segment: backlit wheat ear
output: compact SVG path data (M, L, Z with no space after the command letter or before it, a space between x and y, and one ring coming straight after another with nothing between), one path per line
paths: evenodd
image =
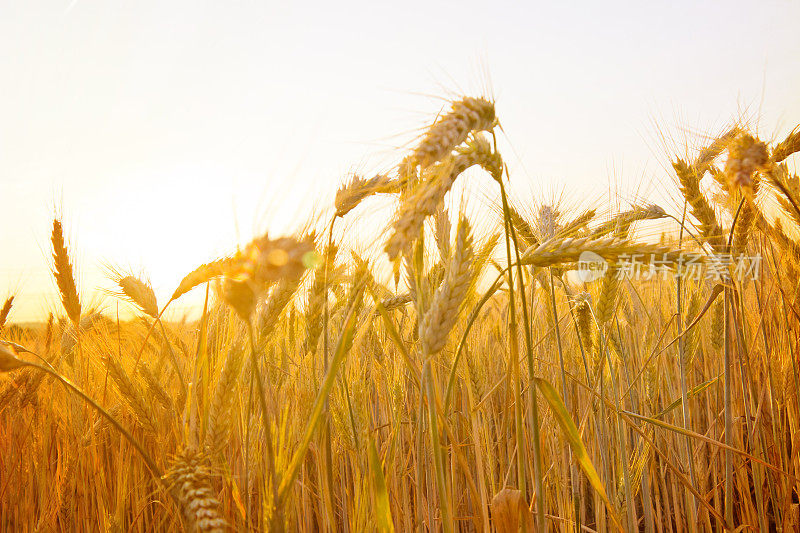
M174 301L201 284L209 282L216 278L223 276L226 271L237 261L233 258L223 258L199 266L183 278L169 300Z
M542 205L539 210L535 222L537 231L541 241L546 241L554 238L561 228L559 223L560 213L557 209L549 205Z
M686 200L692 214L699 224L698 228L705 239L715 248L719 249L723 244L723 231L717 220L716 213L700 189L700 182L706 172L711 171L719 179L720 172L713 171L713 162L738 135L740 131L738 127L734 127L712 142L709 146L702 150L691 166L679 158L672 164L680 183L680 189Z
M330 280L333 278L338 247L332 243L325 248L322 265L317 266L314 272L314 279L308 290L306 320L306 337L307 349L313 353L316 352L318 340L322 332L323 315L326 298L326 290L330 290Z
M397 184L393 184L391 179L387 176L383 175L378 175L368 180L358 176L354 176L350 182L339 189L336 194L334 203L336 209L335 216L340 217L344 217L353 209L359 205L361 201L370 196L378 193L391 192L396 188Z
M140 389L131 379L120 363L112 356L108 355L103 357L103 361L109 372L109 375L116 384L123 399L130 407L137 420L141 426L149 431L154 431L156 427L150 408L150 405L143 395Z
M195 450L188 448L176 456L171 467L165 476L165 480L170 485L181 508L182 515L187 533L223 533L229 529L229 525L223 517L220 504L213 491L210 481L210 469L206 466L204 458Z
M707 171L711 171L713 162L742 131L738 126L734 126L717 138L710 144L706 148L702 149L693 163L694 170L700 180Z
M439 352L443 349L449 334L457 319L459 310L471 282L471 270L474 258L470 225L463 216L459 222L457 229L457 235L452 259L449 265L446 276L442 284L436 292L420 326L420 336L422 340L424 353L429 356Z
M590 297L588 293L581 293L575 297L575 303L574 308L577 327L584 353L588 355L592 354L594 350L593 329L593 323L590 302Z
M509 205L508 210L509 217L518 235L522 239L523 243L526 247L537 246L541 243L533 228L513 206Z
M724 339L724 303L720 300L714 303L713 307L710 327L711 341L712 346L718 351L722 350Z
M225 278L222 284L222 296L224 300L245 322L249 322L251 316L255 309L257 296L249 282Z
M610 267L602 279L600 292L598 296L596 307L596 316L598 324L601 328L605 328L611 320L613 315L620 281L616 268Z
M610 220L596 227L590 234L594 237L600 237L614 233L618 236L626 236L632 224L638 221L647 220L656 220L667 216L665 210L656 204L648 204L646 205L635 205L629 210L619 213Z
M238 254L239 262L233 263L226 273L227 276L242 280L246 280L254 284L254 291L259 292L272 283L285 279L298 279L306 269L317 265L321 259L314 249L313 236L307 236L301 239L293 237L284 237L276 239L272 239L265 235L248 244L244 251Z
M273 287L268 297L259 312L259 332L261 339L267 339L278 325L278 320L281 313L291 300L298 288L301 279L287 280L281 280L281 281Z
M61 353L68 356L77 343L78 333L82 334L104 325L109 325L109 320L100 313L95 311L91 311L82 317L77 328L71 322L67 324L62 334L61 343Z
M606 238L596 239L587 237L567 239L556 239L544 243L537 247L527 249L521 258L522 264L541 268L561 264L576 262L584 251L592 251L608 261L613 261L621 256L633 254L643 254L644 258L653 254L660 259L676 262L679 258L679 254L671 247L646 243L638 243L616 238Z
M775 196L779 204L786 214L788 216L793 219L798 228L800 228L800 180L796 174L790 178L786 164L779 164L777 165L771 165L764 174L768 183L775 189Z
M125 296L126 296L146 314L153 318L158 317L158 306L156 296L151 286L147 283L133 276L128 276L120 277L117 282Z
M729 186L733 190L738 187L751 188L755 173L763 169L769 160L766 144L760 141L749 134L743 133L729 144L729 154L725 164L725 172Z
M596 215L596 210L591 209L584 212L574 219L564 224L562 228L557 233L558 236L564 238L570 238L575 236L579 233L593 220Z
M412 297L410 293L406 293L399 295L390 297L385 299L381 301L381 304L387 312L402 307L406 305L412 301ZM376 315L379 314L376 310Z
M736 255L743 253L746 249L748 243L752 234L752 230L757 219L761 216L761 212L755 200L760 188L761 180L758 173L753 173L750 178L750 181L744 196L745 201L741 208L739 215L735 223L732 242L732 252ZM774 166L770 170L777 170Z
M25 363L18 358L16 351L12 346L4 343L0 343L0 373L7 372L25 366Z
M449 214L441 205L434 213L434 234L436 243L442 260L449 258L450 252L450 242L451 226Z
M718 223L714 209L709 203L700 188L700 176L694 168L688 165L683 160L679 159L672 164L680 182L680 188L690 208L692 214L699 224L698 228L705 239L714 247L719 247L722 243L722 229Z
M385 249L390 259L394 260L416 240L422 230L425 219L436 212L458 176L472 166L479 165L492 174L496 180L502 171L502 161L497 153L493 152L488 140L483 137L476 137L455 155L449 157L426 172L425 179L405 197L397 212L392 234L387 242Z
M157 401L168 411L172 412L175 407L172 399L160 382L159 379L150 368L145 364L143 364L138 367L138 371L143 378L152 397Z
M759 225L772 240L775 241L784 253L784 260L796 267L800 269L800 244L784 232L780 219L776 219L774 224L771 224L762 217L759 221Z
M237 382L241 371L245 353L237 347L232 347L228 352L225 362L215 389L209 412L208 428L205 443L210 452L219 453L227 445L234 416L233 408L237 392Z
M59 291L62 303L68 316L73 324L77 325L80 321L81 307L79 296L73 273L73 268L65 242L61 221L54 218L51 239L53 250L53 272Z
M252 288L260 290L265 285L284 278L298 278L306 268L314 265L317 261L311 238L298 239L288 237L272 240L266 235L251 241L244 250L230 257L222 258L200 266L183 278L169 300L174 301L199 285L224 276L240 280L246 280L257 285Z
M443 159L457 146L465 141L470 132L476 132L489 130L494 126L496 121L494 104L482 98L467 97L452 104L451 111L440 117L428 131L419 145L414 152L415 161L424 168Z
M54 316L52 312L48 314L48 319L46 323L45 333L44 340L44 351L46 354L49 353L51 344L53 338L54 324Z
M6 300L4 304L0 310L0 331L3 328L7 320L11 310L14 298L14 296L9 296Z
M789 134L786 139L774 147L771 158L774 163L779 163L781 162L794 153L800 151L800 127L798 127Z

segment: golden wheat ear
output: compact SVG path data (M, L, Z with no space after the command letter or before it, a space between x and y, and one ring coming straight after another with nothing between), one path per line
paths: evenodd
M77 328L80 321L81 310L81 306L77 287L73 273L73 268L65 241L61 220L55 218L53 224L51 239L53 250L53 274L57 284L63 306L69 318Z
M235 419L234 404L237 392L237 383L242 369L244 358L244 351L235 345L229 349L217 384L215 388L208 416L207 432L205 438L205 445L210 454L221 453L227 445L232 428L232 424Z
M375 194L391 192L395 189L397 184L393 182L388 176L382 175L377 175L368 180L356 175L349 182L340 187L336 194L334 203L336 211L335 216L340 218L345 216L360 204L365 199Z
M497 179L502 169L502 160L498 154L492 150L491 143L483 136L473 136L465 146L459 148L456 154L448 157L425 171L425 180L419 183L404 198L398 210L392 227L393 231L386 244L385 250L390 260L394 261L401 253L410 248L412 243L417 239L422 231L426 218L434 214L443 202L445 196L451 189L456 179L470 167L478 165Z
M417 147L414 152L414 160L424 168L443 159L455 148L466 140L470 132L487 131L493 128L496 122L494 103L481 98L467 97L453 103L450 111L433 124Z
M139 308L144 313L154 319L158 317L159 311L156 295L150 284L138 278L131 275L118 277L116 281L125 296Z
M169 471L164 475L180 506L187 533L222 533L230 530L228 523L224 518L220 509L221 504L214 494L211 484L211 473L202 455L192 448L187 448L176 456Z
M800 126L798 126L781 142L774 147L772 154L772 161L778 164L794 153L800 151Z
M7 320L11 310L14 298L14 295L7 298L4 304L0 310L0 332L5 324Z
M474 255L470 225L465 218L461 217L457 229L456 243L454 249L453 256L442 284L436 292L430 307L424 317L420 329L420 334L426 355L432 355L441 351L444 347L448 336L456 322L461 305L465 297L471 281L471 271L474 260Z

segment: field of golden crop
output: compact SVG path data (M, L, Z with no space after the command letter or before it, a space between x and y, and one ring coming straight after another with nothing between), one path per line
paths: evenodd
M168 302L158 302L149 283L123 272L113 274L121 298L136 306L138 318L126 321L85 308L73 271L74 254L57 217L52 226L52 267L64 312L33 328L13 324L13 296L0 313L0 531L499 531L799 531L800 525L800 401L798 381L800 326L800 183L786 162L800 147L800 132L765 143L737 124L693 153L674 155L671 186L685 199L677 213L644 202L621 212L561 212L558 204L531 209L506 193L513 178L493 141L498 125L492 101L463 97L444 111L388 175L349 178L338 191L331 214L296 235L266 235L186 275ZM473 166L494 196L496 219L478 221L443 206L456 179ZM340 229L359 225L360 203L375 195L394 196L397 207L380 242L352 245ZM165 310L191 290L205 291L205 304L199 321L161 321ZM638 238L637 228L645 223L660 228L661 239Z

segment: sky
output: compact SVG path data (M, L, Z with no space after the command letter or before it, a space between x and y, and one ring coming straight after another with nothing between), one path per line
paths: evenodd
M800 122L800 2L401 2L161 2L0 0L0 275L0 299L16 294L11 322L36 320L59 307L49 270L49 233L54 213L62 215L79 273L84 306L97 302L113 313L116 304L96 291L109 285L103 269L110 264L150 278L163 302L186 272L266 230L274 234L293 229L303 219L329 206L333 193L348 173L387 171L450 99L464 94L492 96L503 128L500 141L517 197L535 204L555 195L592 201L614 189L624 198L669 198L675 186L667 170L669 157L740 116L752 121L764 140L779 139ZM189 310L198 296L175 308L178 313ZM370 234L356 219L350 228Z

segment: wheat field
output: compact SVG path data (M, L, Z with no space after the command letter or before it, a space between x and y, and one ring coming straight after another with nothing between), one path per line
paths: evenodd
M567 210L556 204L532 209L507 192L515 177L496 147L499 119L489 98L467 97L452 102L386 174L344 179L331 207L292 236L267 234L185 275L168 301L159 302L147 280L122 271L111 272L119 297L136 307L136 318L127 321L87 306L75 277L77 252L65 238L60 216L53 221L51 266L64 310L33 327L13 324L15 294L5 301L0 317L0 531L499 531L800 531L800 345L800 184L790 165L800 143L797 129L784 139L762 141L744 124L735 124L691 153L673 154L671 178L662 184L682 197L677 212L644 201L625 209ZM469 168L493 195L496 218L471 219L449 192ZM352 243L342 231L357 224L372 196L392 197L396 210L381 221L388 229L376 243ZM190 291L205 292L199 320L162 321L165 311ZM658 239L640 235L644 225L659 228Z

